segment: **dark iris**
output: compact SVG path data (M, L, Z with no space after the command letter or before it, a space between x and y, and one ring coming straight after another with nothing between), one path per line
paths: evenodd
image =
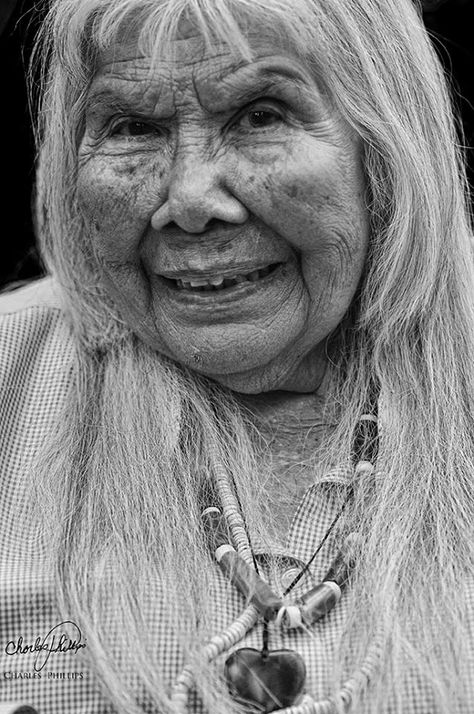
M139 136L148 134L152 132L153 128L147 123L138 121L133 121L135 122L130 122L127 126L128 132L130 136Z
M273 123L278 120L278 116L274 113L266 110L255 110L250 112L248 116L250 125L255 128L259 128L267 126Z
M131 137L144 136L155 133L156 129L149 123L142 121L135 120L137 121L127 121L120 124L114 129L113 133L117 135L127 136Z

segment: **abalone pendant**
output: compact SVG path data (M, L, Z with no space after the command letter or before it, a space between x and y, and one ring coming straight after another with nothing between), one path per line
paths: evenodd
M259 651L253 648L241 648L230 655L225 664L225 676L229 690L236 701L243 705L247 705L249 711L264 714L290 706L295 703L297 699L303 691L306 677L306 669L304 661L298 653L291 650L283 649L265 652Z

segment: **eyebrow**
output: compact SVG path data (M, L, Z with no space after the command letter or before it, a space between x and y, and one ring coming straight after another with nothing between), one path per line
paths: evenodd
M115 108L119 111L128 111L136 108L138 98L140 99L140 103L143 104L143 80L129 80L122 78L111 77L100 79L94 87L94 83L90 88L87 96L86 103L88 113L93 113L98 109L105 107L108 109ZM150 94L155 105L160 93L158 85L155 85L155 90ZM131 87L131 91L123 91L124 83ZM154 86L150 82L150 87Z
M127 97L113 86L102 86L102 87L91 90L87 97L87 113L93 113L105 107L109 108L115 108L119 111L126 111L131 109L134 103L133 100Z
M302 72L297 68L279 63L268 66L263 65L256 74L253 72L254 66L246 64L225 77L221 79L221 84L236 94L239 99L250 95L257 94L266 89L278 87L280 83L284 86L295 85L300 89L314 89L319 95L319 89L315 80L308 74Z

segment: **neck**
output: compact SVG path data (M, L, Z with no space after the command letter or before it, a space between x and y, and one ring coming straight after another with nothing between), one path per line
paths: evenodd
M300 420L311 421L320 418L325 406L325 396L321 391L308 393L293 392L280 390L253 395L240 395L239 399L244 406L248 408L251 413L265 420L275 421Z
M263 442L262 457L264 464L254 486L265 491L268 501L270 516L274 524L278 524L277 536L282 540L286 535L293 515L306 490L313 484L319 475L319 456L331 427L325 415L325 398L320 394L307 394L278 391L264 394L241 397L240 402L250 413Z
M326 407L325 395L319 391L315 393L302 393L282 391L278 391L254 395L242 395L240 399L241 403L251 414L259 431L275 452L280 447L286 450L296 451L300 462L306 451L313 452L313 441L329 426L325 415Z

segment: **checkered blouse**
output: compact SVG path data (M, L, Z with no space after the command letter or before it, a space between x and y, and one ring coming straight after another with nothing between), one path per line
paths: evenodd
M28 471L33 456L55 425L66 393L72 343L51 279L45 279L2 296L0 300L0 648L0 714L35 711L39 714L112 714L113 710L100 690L93 672L88 669L81 649L52 653L42 667L41 653L28 651L28 646L45 637L60 621L52 592L50 573L19 556L18 539L28 536L29 522L22 522L21 506L29 490ZM317 543L321 540L339 507L344 490L344 473L334 473L308 489L293 520L285 553L265 553L266 559L273 563L270 579L274 589L281 592L311 555ZM272 633L272 648L289 647L302 655L307 667L308 714L333 711L327 699L331 657L343 629L349 593L345 593L337 607L309 631L295 630ZM216 610L221 630L225 630L244 610L244 600L237 592L230 598L222 575L216 565ZM170 684L177 678L183 665L182 656L156 612L156 621L152 623ZM350 704L353 693L375 674L375 658L369 657L360 670L349 674L342 693L351 711L357 714ZM433 714L434 708L430 693L414 681L412 699L406 702L405 714ZM321 579L334 555L330 550L321 554L310 574L294 592L296 597ZM237 646L261 647L261 626L257 624ZM198 697L190 697L187 711L202 714L203 708ZM79 641L73 624L58 630ZM27 704L35 709L21 708Z

